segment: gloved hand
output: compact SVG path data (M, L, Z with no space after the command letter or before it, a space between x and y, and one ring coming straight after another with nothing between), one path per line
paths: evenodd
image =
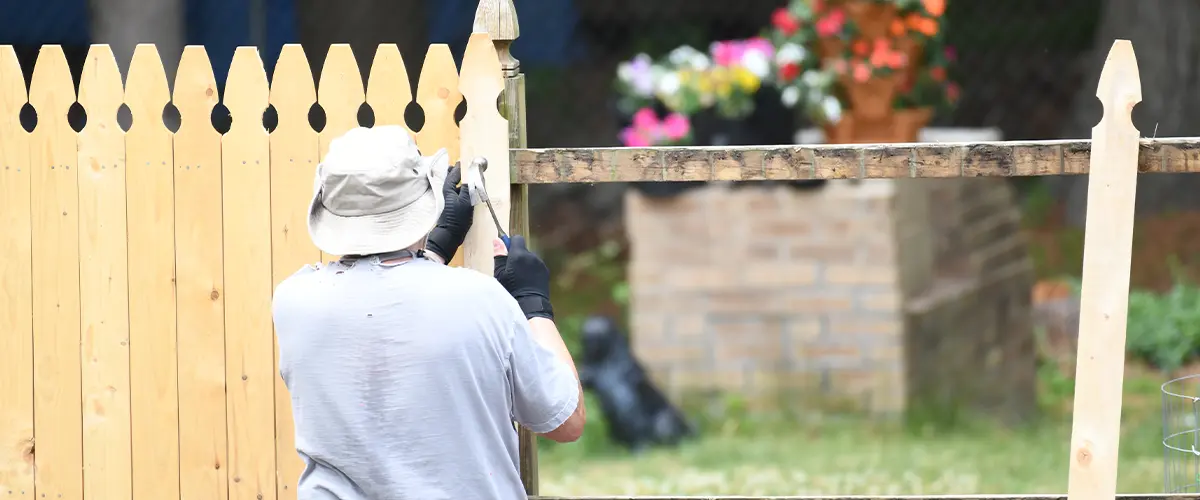
M460 164L456 162L448 171L442 190L445 202L444 208L435 227L428 236L426 246L427 250L437 254L443 261L448 263L463 243L473 221L473 208L470 202L469 190L467 185L457 186L461 179L462 171Z
M512 236L508 249L500 239L493 239L494 261L494 276L517 301L526 318L541 317L553 320L553 308L550 301L550 274L548 268L542 259L527 248L524 236Z

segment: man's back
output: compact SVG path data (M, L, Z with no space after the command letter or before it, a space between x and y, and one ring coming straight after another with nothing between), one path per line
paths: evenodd
M557 426L575 409L576 385L568 368L556 362L548 350L531 345L523 316L515 302L493 278L470 270L451 268L419 259L388 267L368 257L348 266L337 263L320 269L305 268L280 284L275 293L273 310L280 348L280 371L291 392L296 428L296 447L308 466L299 481L298 495L301 500L353 500L471 498L506 499L525 498L518 474L518 445L512 417Z

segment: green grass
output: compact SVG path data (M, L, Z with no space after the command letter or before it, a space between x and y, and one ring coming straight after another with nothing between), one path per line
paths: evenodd
M540 458L541 493L547 495L777 495L1023 494L1062 493L1066 491L1070 435L1069 398L1071 383L1042 374L1045 415L1039 422L1017 430L983 427L940 431L852 418L834 418L782 421L732 419L709 423L703 436L677 449L661 449L634 456L602 445L604 428L589 425L583 444L543 446ZM1162 492L1161 408L1158 389L1162 375L1132 368L1126 376L1118 490L1125 493Z

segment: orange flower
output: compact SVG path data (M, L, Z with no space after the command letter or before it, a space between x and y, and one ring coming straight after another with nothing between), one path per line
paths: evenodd
M865 82L869 79L871 75L871 71L869 67L865 64L861 63L855 63L853 70L853 78L858 82Z
M903 36L907 30L904 24L904 22L899 19L894 19L890 27L890 31L893 36Z
M870 46L868 42L862 39L859 39L854 41L852 48L853 53L858 56L863 56L867 55L870 50Z
M906 25L911 29L927 36L934 36L938 31L938 24L936 20L915 14L910 14L905 20Z
M921 0L926 11L935 17L939 17L943 15L946 7L946 3L945 0Z
M940 67L935 67L930 70L930 74L933 79L938 82L944 81L946 77L946 72L944 68Z

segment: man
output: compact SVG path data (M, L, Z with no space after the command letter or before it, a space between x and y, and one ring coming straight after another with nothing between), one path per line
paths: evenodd
M326 253L347 256L323 266L307 266L281 283L274 293L273 316L279 342L281 374L290 392L295 420L297 450L306 464L297 489L299 500L472 499L525 499L518 466L518 442L512 419L553 441L570 442L580 437L585 419L582 392L572 360L554 324L549 294L549 270L540 258L525 248L524 237L514 235L507 253L502 243L495 246L495 277L443 264L457 251L470 227L473 213L466 185L456 189L461 173L457 167L449 170L445 150L423 158L405 130L397 126L354 129L333 141L317 172L308 223L313 243Z

